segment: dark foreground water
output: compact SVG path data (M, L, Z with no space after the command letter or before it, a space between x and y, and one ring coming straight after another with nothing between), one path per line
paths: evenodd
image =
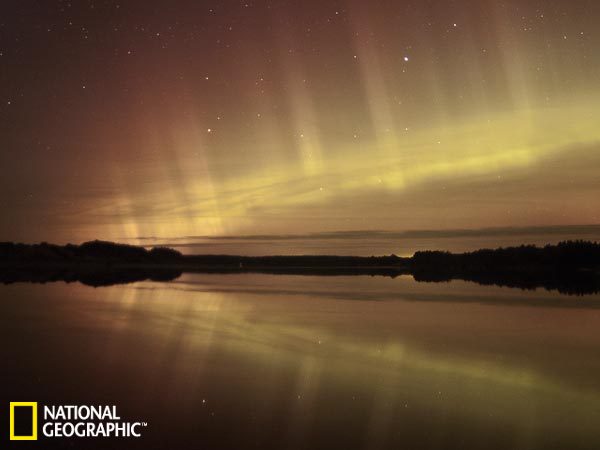
M115 404L122 419L148 422L140 438L112 439L40 437L37 442L9 442L7 431L1 441L15 448L59 448L340 449L552 449L600 449L600 297L568 297L543 291L529 292L457 282L443 284L415 283L412 278L275 276L249 275L187 275L172 283L141 283L95 289L78 284L19 284L0 286L2 423L8 425L8 401L35 401L42 404Z

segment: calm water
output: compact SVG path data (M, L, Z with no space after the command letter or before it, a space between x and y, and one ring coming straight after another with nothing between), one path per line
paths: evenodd
M16 400L55 404L116 404L121 416L149 422L142 438L110 442L110 448L266 448L281 449L474 448L549 449L600 448L600 297L567 297L542 291L529 292L457 282L446 284L415 283L410 277L397 278L242 275L187 275L172 283L143 283L94 289L78 284L16 285L0 286L3 353L1 375L3 405ZM67 448L109 447L106 440L79 439L37 442L37 448L47 448L51 445Z

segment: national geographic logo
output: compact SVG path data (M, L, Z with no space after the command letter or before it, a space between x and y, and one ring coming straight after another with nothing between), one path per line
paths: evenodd
M37 402L10 402L10 440L37 440Z
M118 413L115 405L46 405L40 406L40 413L38 421L38 402L10 402L10 440L38 440L38 428L40 432L40 437L49 438L91 437L98 438L107 437L130 438L139 438L143 428L148 427L146 422L122 420Z

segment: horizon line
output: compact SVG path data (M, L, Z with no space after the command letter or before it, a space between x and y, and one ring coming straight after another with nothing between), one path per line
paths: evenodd
M600 239L600 224L575 224L572 225L509 226L499 227L467 228L429 229L411 229L402 231L390 230L345 230L282 234L215 235L194 235L171 237L150 236L122 237L116 239L131 240L167 240L180 241L184 240L233 241L244 240L249 241L324 240L328 239L355 240L369 238L403 239L418 238L442 238L512 236L527 235L558 235L572 233L598 234Z

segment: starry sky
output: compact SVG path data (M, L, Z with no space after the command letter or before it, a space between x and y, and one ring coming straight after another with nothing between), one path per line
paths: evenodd
M97 238L142 243L147 238L309 235L321 233L475 229L591 225L600 223L600 3L594 0L552 0L196 1L4 0L0 8L0 240L74 242Z

